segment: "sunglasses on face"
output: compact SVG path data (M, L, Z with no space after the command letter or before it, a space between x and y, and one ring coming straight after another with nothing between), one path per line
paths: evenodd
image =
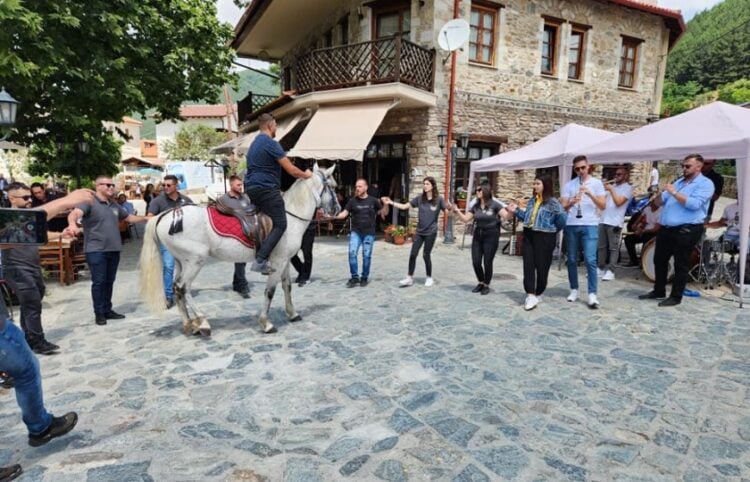
M30 195L20 195L22 196L16 195L12 195L12 197L23 199L24 201L28 201L32 199L32 196Z
M582 171L587 169L587 166L577 166L579 167L574 167L574 170L577 171Z
M682 169L688 169L693 167L693 165L687 164L683 164L681 165Z
M172 184L164 184L163 187L166 188L170 188L175 186Z
M115 186L115 184L111 183L99 183L98 185L106 186L108 188L114 188Z

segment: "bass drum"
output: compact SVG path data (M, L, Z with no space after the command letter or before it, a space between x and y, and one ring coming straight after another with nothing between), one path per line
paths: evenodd
M641 265L644 275L651 281L655 281L655 266L654 259L656 244L656 238L653 238L644 244L641 253ZM674 258L670 257L668 268L668 275L667 277L668 281L672 279L674 275Z

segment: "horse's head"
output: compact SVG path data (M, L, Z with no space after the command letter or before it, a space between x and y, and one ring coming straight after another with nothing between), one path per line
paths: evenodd
M336 196L335 191L337 184L333 177L333 173L335 169L335 165L327 169L318 167L317 162L313 169L316 185L321 192L318 206L322 209L325 215L333 216L337 214L341 211L341 207Z

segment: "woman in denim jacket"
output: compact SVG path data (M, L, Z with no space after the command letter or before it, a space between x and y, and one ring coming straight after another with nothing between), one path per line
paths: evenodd
M553 182L551 177L546 174L536 177L533 183L533 198L529 201L525 210L519 208L515 209L515 215L523 224L523 250L524 288L527 295L524 306L525 310L530 310L537 306L546 287L554 249L556 244L557 232L565 226L567 218L567 214L557 199L553 198Z

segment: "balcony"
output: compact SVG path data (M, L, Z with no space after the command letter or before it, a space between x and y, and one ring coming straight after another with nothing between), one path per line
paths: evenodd
M315 50L297 59L295 77L297 94L303 94L317 91L341 89L366 85L390 83L403 83L428 92L433 92L435 71L435 50L424 48L407 40L403 40L400 36Z
M247 96L238 102L238 117L240 125L245 123L250 114L259 110L278 98L277 96L264 95L260 94L254 94L253 92L249 92Z

